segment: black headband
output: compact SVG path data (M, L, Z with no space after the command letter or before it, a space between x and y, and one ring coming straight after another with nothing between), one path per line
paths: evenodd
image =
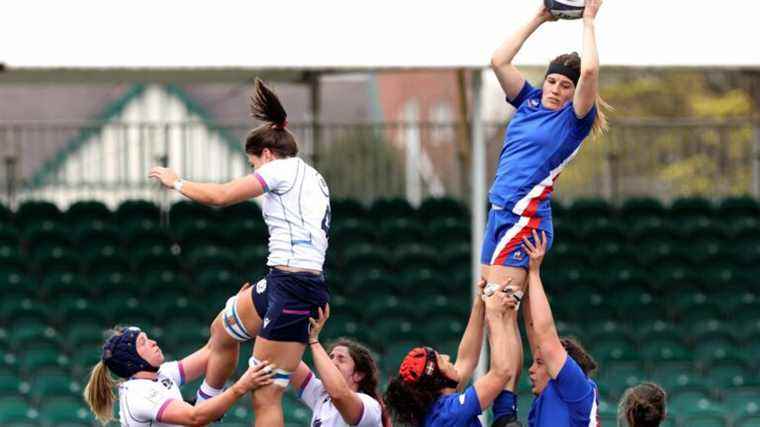
M545 77L551 74L559 74L564 76L571 80L576 87L580 77L580 72L577 70L564 65L560 63L551 63L548 68Z

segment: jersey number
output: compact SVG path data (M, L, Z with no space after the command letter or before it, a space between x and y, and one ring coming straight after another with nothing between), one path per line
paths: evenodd
M325 214L321 223L321 227L324 231L326 236L328 235L330 226L331 216L331 211L329 203L326 209Z

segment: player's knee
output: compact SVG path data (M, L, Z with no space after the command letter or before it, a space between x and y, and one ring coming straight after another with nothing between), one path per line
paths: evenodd
M284 393L285 388L284 388L274 383L257 389L252 392L252 402L254 411L258 413L260 410L279 406L278 404Z

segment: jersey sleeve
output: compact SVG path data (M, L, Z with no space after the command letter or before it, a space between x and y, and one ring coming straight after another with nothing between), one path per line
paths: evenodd
M576 403L583 402L593 395L593 387L588 378L574 359L568 355L566 359L565 363L554 381L555 381L559 397L566 403L570 405Z
M290 161L292 159L281 159L272 161L260 167L254 172L254 176L259 180L265 192L281 193L287 191L294 183L299 166L298 162Z
M363 412L358 423L357 422L356 427L378 427L382 426L382 410L379 402L368 395L363 393L357 393L363 404Z
M129 417L135 421L140 423L161 422L161 417L166 408L174 399L166 394L159 383L147 381L141 381L129 385L125 400L125 408Z
M591 130L597 114L597 108L595 104L583 118L577 118L575 115L574 110L572 110L572 115L574 119L571 125L573 134L577 137L581 138L585 138L589 134Z
M447 396L447 400L444 407L445 414L439 414L453 425L469 425L470 421L481 414L482 412L476 390L473 386L469 386L463 393L454 394Z
M515 98L511 100L507 96L506 101L510 104L515 108L518 109L522 104L526 100L537 91L530 83L526 80L522 88L519 93Z
M169 378L173 381L178 385L185 385L185 375L183 367L181 361L170 361L162 364L159 368L159 374Z
M304 381L298 393L299 396L309 408L313 411L317 403L322 399L326 392L321 381L310 372Z

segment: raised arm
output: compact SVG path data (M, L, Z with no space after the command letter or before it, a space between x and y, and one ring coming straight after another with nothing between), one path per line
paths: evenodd
M181 400L171 400L160 415L160 422L168 424L191 425L191 426L208 424L222 417L227 410L241 397L253 390L272 383L272 367L266 361L247 370L236 383L219 395L193 406Z
M477 290L467 325L459 345L457 355L455 362L455 367L460 376L460 380L459 387L461 388L468 383L479 361L482 346L484 329L484 317L485 305L481 295L485 284L485 280L481 280L477 285Z
M188 383L193 381L205 373L207 364L211 350L210 349L210 343L207 343L206 345L198 350L182 359L179 363L181 367L181 373L183 377L183 382Z
M516 302L512 296L502 292L497 292L493 295L486 298L486 312L485 316L489 331L488 335L491 361L489 371L483 376L477 379L474 386L482 410L488 408L502 391L506 385L513 377L515 353L519 351L513 344L517 333L515 329L516 308Z
M595 18L603 0L586 0L583 19L583 49L581 59L581 73L575 93L573 103L576 117L581 118L585 117L590 111L595 104L598 92L598 85L599 63L595 32Z
M536 14L505 41L493 54L491 60L491 66L502 88L508 99L512 100L518 96L524 85L525 79L523 76L512 63L514 58L521 48L524 43L535 31L539 26L545 22L556 20L543 5L542 5Z
M181 180L172 169L161 167L152 167L148 177L158 180L168 188L173 188L192 200L205 205L214 206L227 206L242 202L264 193L264 188L253 173L222 184L214 183L203 183Z
M350 425L355 425L360 421L364 410L363 402L356 392L350 389L343 376L331 360L329 355L319 341L318 337L321 330L329 316L329 303L324 309L318 308L319 319L309 319L311 326L309 332L309 343L315 367L324 387L336 408L345 422Z
M528 278L529 282L529 298L530 302L527 308L530 312L530 320L533 326L534 338L534 346L538 348L552 378L555 379L565 362L568 354L561 343L558 335L549 303L540 276L540 265L547 250L547 240L545 232L541 231L541 237L534 229L533 234L533 243L526 237L523 241L523 248L530 257Z

